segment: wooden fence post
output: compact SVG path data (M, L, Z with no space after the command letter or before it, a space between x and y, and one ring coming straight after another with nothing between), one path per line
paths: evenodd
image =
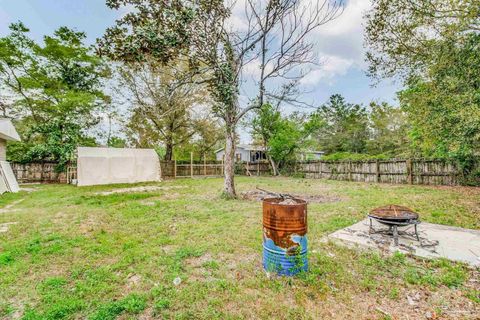
M260 168L260 164L261 163L257 162L257 176L259 176Z
M175 157L174 159L174 179L176 179L177 175L177 162Z
M190 164L190 168L191 178L193 178L193 152L191 152L191 156L190 159L191 157L190 161L191 160Z
M348 174L350 182L351 181L353 181L352 167L352 163L353 162L349 161L349 167L348 165L349 174Z
M376 159L376 182L379 183L380 181L380 163L378 159Z
M221 176L225 175L224 174L224 156L222 156L221 163Z
M407 159L406 162L407 169L408 181L409 184L413 184L413 164L411 159Z
M207 174L206 160L206 156L204 153L204 176L208 175Z

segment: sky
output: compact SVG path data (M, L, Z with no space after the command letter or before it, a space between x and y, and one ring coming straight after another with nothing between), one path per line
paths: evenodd
M348 0L341 16L315 30L311 38L315 45L315 50L318 55L320 66L311 71L302 81L302 89L305 93L302 100L316 106L326 102L330 95L339 93L345 97L348 102L368 104L372 101L380 102L384 101L397 105L396 93L401 87L389 80L385 80L373 86L373 80L367 77L365 71L367 66L364 60L363 36L364 30L363 13L370 8L370 0ZM31 37L40 42L45 34L52 34L59 26L67 26L87 33L87 42L92 45L115 20L124 14L125 10L114 11L106 7L104 0L0 0L0 36L8 35L8 25L13 22L22 21L31 31ZM241 26L241 18L234 12L234 25ZM240 95L248 95L251 86L245 86ZM257 71L255 66L247 69L253 76ZM248 142L248 137L244 132L241 136L242 142Z

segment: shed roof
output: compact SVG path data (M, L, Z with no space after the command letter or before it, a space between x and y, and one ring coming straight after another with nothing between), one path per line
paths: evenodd
M0 118L0 139L3 139L11 141L21 141L21 139L12 123L10 119L6 118Z

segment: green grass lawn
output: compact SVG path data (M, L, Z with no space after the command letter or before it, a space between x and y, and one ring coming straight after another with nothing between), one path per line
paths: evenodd
M225 200L221 198L222 179L187 179L148 184L169 187L159 190L106 195L95 193L129 186L76 187L67 185L46 185L30 186L34 191L2 195L0 199L0 224L12 222L7 232L0 233L0 318L49 319L149 319L159 318L190 319L235 319L239 318L288 319L400 319L408 315L410 319L422 319L429 316L443 318L478 319L480 312L480 282L479 271L443 260L430 261L414 259L404 255L383 256L379 253L355 251L321 240L329 233L361 220L369 210L377 206L394 203L408 206L419 212L423 221L480 229L480 189L466 188L389 185L302 179L237 177L238 192L253 189L257 186L276 191L323 196L338 201L309 204L309 272L294 278L267 277L261 266L262 247L261 202L241 200ZM177 286L173 282L177 276L182 280Z

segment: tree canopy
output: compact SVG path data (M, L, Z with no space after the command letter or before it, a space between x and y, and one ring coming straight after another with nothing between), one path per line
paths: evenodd
M368 50L366 58L369 63L369 71L371 76L378 77L391 77L396 76L406 79L410 76L419 75L424 75L430 65L435 63L437 54L441 52L444 41L462 42L464 37L468 37L468 34L480 32L480 8L478 0L454 0L450 1L440 0L381 0L373 2L372 10L367 12L366 17L367 22L366 26L365 41Z
M14 160L32 161L48 159L58 161L62 166L69 160L79 142L90 143L85 132L99 121L98 113L110 100L102 91L102 80L109 76L109 70L105 63L84 44L85 34L62 26L51 36L45 36L42 44L38 44L28 37L29 29L20 23L10 25L11 34L0 39L0 81L12 106L8 113L21 121L18 127L24 142L11 147L22 152L13 153Z
M209 99L208 93L205 87L192 82L193 76L189 75L189 67L181 60L171 65L162 65L150 58L140 63L131 63L120 68L120 76L119 91L123 93L132 105L130 120L128 124L128 132L131 138L135 138L138 132L138 138L142 139L141 134L149 132L150 145L161 143L165 148L165 160L172 160L174 147L186 143L197 133L198 126L196 124L197 119L195 111L206 105ZM209 111L205 106L205 111L208 115Z
M480 6L477 0L455 0L451 1L433 0L428 1L414 0L382 0L375 3L372 9L367 15L366 44L368 48L367 59L370 65L370 74L377 78L394 77L401 79L405 87L399 94L402 109L406 114L410 125L409 134L414 155L423 156L449 158L453 157L462 161L469 161L480 154L480 122L479 75L480 44L479 40L480 22Z
M412 140L416 153L436 157L458 157L463 158L478 155L480 151L480 67L480 34L471 34L461 42L444 41L434 64L431 65L426 74L427 79L417 77L410 80L406 89L400 92L400 97L403 109L407 112L409 121L412 125Z
M328 153L337 152L342 152L363 153L366 149L366 143L368 136L368 115L365 107L358 104L347 103L341 95L337 94L331 96L328 102L319 107L318 112L320 117L324 120L326 124L318 134L319 143L323 151Z

